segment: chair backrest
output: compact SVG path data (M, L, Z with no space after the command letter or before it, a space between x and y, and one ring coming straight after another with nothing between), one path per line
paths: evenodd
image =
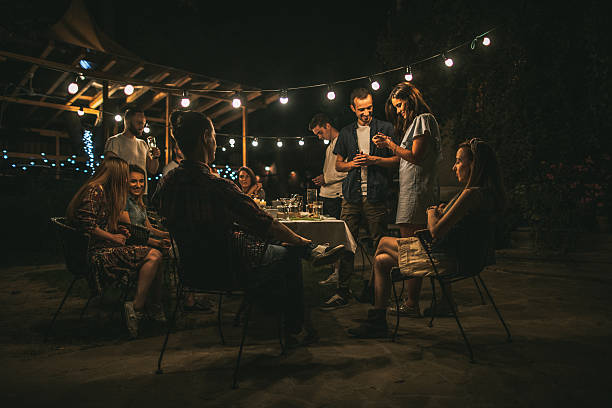
M459 272L470 275L474 275L483 270L485 266L495 264L494 241L495 243L495 220L493 216L485 216L477 218L475 217L473 222L469 231L469 236L466 236L457 242L458 266Z
M90 266L88 256L89 236L79 231L75 228L67 224L65 217L52 217L51 221L61 241L65 260L67 268L74 276L84 277L88 275Z

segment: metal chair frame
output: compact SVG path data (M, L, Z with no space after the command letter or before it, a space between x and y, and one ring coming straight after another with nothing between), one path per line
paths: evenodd
M51 321L45 333L43 342L46 342L58 316L73 288L75 282L81 279L86 279L97 265L91 263L88 254L90 235L80 232L75 228L66 224L66 217L52 217L50 220L56 230L61 242L67 269L71 272L73 278L68 288L65 293L59 306L55 312ZM122 291L121 296L122 304L127 298L128 291L136 284L129 277L129 270L122 268L116 268L117 271L124 274L125 279L118 280L122 285ZM101 293L91 293L80 313L79 319L82 319L90 303L93 298L99 296L104 299L105 290ZM68 243L66 235L70 235L72 242ZM77 249L73 247L70 244L78 245Z
M453 305L449 294L445 288L448 285L466 279L472 278L479 292L483 306L485 303L484 298L478 284L477 277L484 289L491 304L494 308L498 317L506 332L508 342L512 341L511 334L485 283L481 276L481 273L484 267L474 271L462 272L459 269L455 272L448 274L440 275L432 256L432 242L428 237L428 230L420 230L415 232L416 236L425 250L433 270L433 275L429 275L432 289L432 299L430 308L431 316L428 326L433 328L433 323L437 301L436 299L435 282L439 283L443 296L449 305ZM399 312L399 298L395 286L396 282L402 281L402 293L404 281L415 277L405 277L399 273L399 268L397 267L391 269L391 278L395 303ZM462 335L470 356L470 362L475 362L472 347L466 335L455 308L451 307L452 314ZM391 341L395 341L399 327L400 313L396 313L396 324Z
M240 321L240 315L244 314L244 324L238 353L232 379L232 389L238 389L238 377L241 359L248 328L252 307L251 298L252 294L247 288L240 288L224 290L210 290L202 288L185 287L183 283L183 271L181 265L180 260L176 260L174 264L176 270L175 274L178 278L178 283L176 287L176 302L175 306L158 359L156 374L163 374L162 363L165 352L171 331L175 327L178 310L186 292L218 295L217 321L218 331L222 346L226 344L222 326L222 306L223 296L239 295L245 297L236 316L235 321ZM278 329L279 341L281 349L281 355L284 355L286 351L286 340L284 330L284 315L282 311L279 311L278 322ZM176 249L176 241L171 237L171 243L175 254L180 254Z

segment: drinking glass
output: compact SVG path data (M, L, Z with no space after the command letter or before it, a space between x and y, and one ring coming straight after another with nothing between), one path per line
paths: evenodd
M314 214L314 209L313 205L317 200L317 193L318 193L317 189L307 189L306 196L307 210L310 214Z
M321 201L315 201L313 207L314 213L313 215L318 218L320 218L322 214L323 204L323 202Z

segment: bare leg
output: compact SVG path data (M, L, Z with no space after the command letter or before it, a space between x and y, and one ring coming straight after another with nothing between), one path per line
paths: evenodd
M406 292L407 294L404 300L407 306L413 307L418 304L422 285L422 278L415 278L409 279L406 283ZM417 230L425 229L427 225L421 224L400 224L400 234L402 238L412 237Z
M382 237L377 248L373 266L374 272L375 302L375 309L386 309L391 288L390 273L391 268L398 265L398 250L397 239L393 237Z
M136 310L143 310L145 303L147 294L153 282L156 278L162 258L161 252L156 249L151 249L145 259L145 261L139 272L137 288L133 303Z

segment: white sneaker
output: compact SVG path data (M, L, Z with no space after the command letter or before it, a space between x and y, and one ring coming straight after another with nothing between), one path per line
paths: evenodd
M330 247L329 245L319 245L312 249L311 254L311 261L313 266L317 267L334 263L339 259L343 252L345 248L345 246L341 244L334 247Z
M138 312L134 309L133 302L124 302L124 307L126 324L129 334L130 338L136 338L138 334L139 321L143 319L144 316L142 312Z
M339 278L338 277L338 272L339 271L335 270L324 280L318 281L319 285L324 286L334 285L337 284Z

